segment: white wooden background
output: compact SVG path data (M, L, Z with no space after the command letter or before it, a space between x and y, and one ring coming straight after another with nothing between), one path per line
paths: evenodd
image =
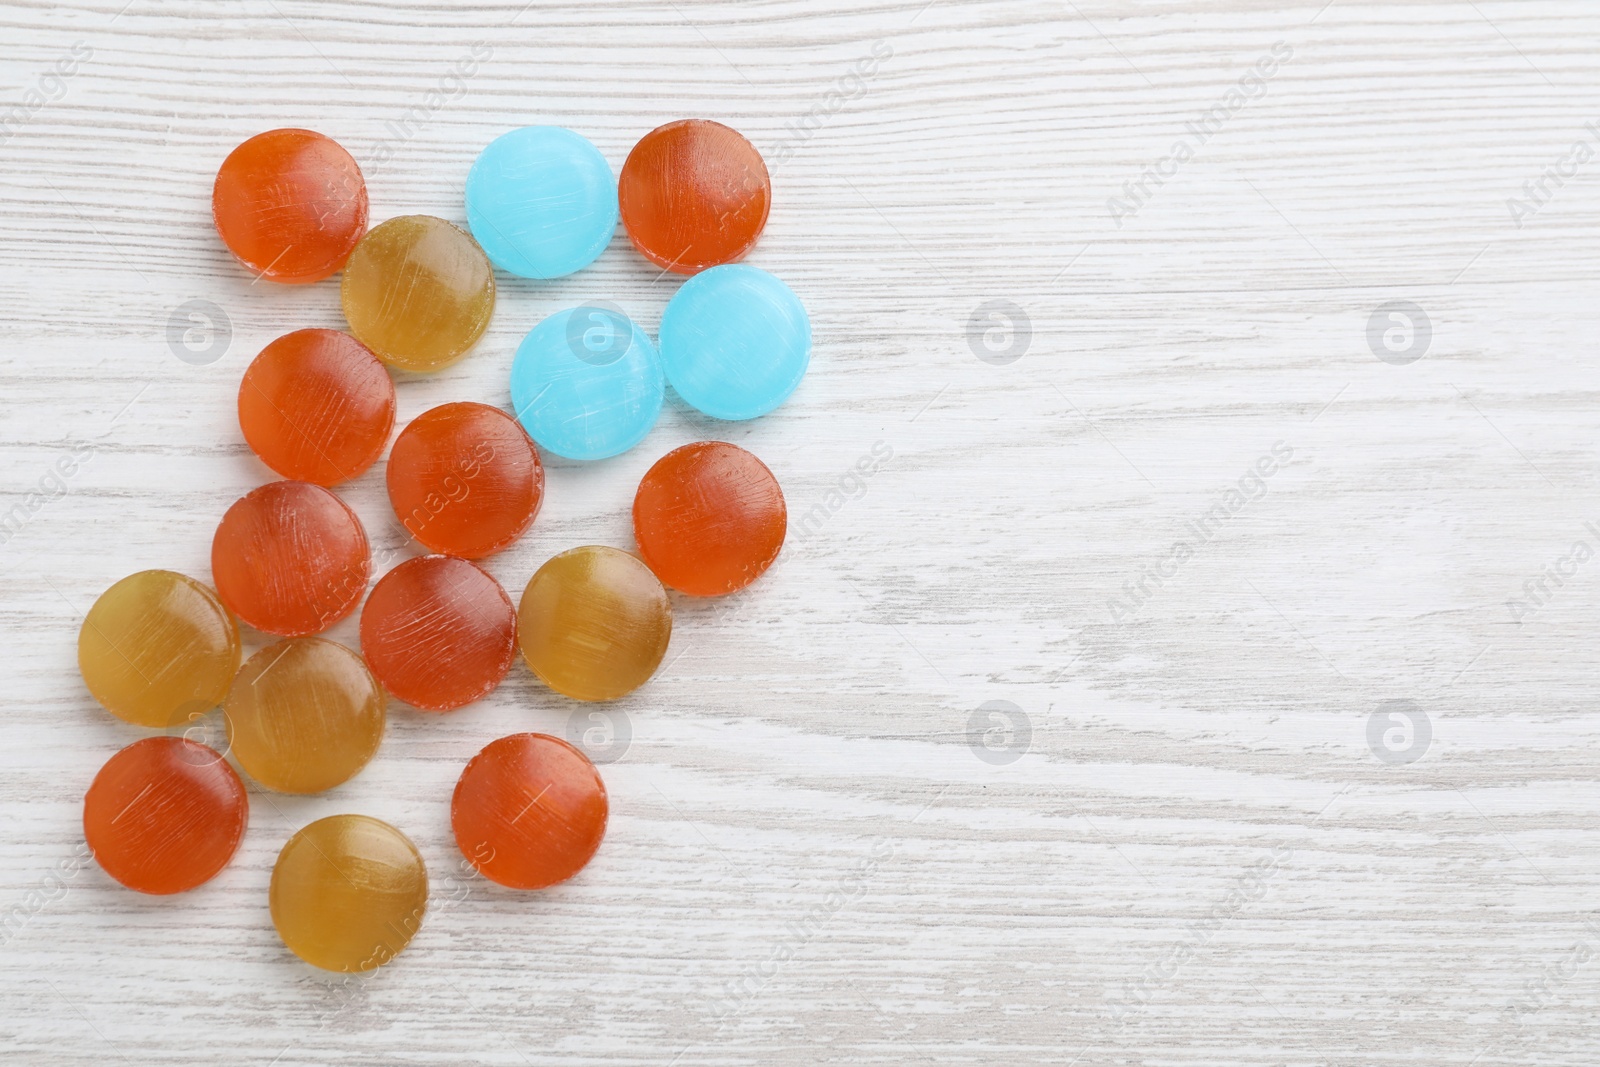
M0 14L0 303L4 506L15 521L0 554L7 679L0 738L0 1060L31 1064L734 1064L1591 1065L1600 1061L1600 725L1595 706L1600 520L1596 491L1600 237L1600 12L1590 0L754 0L721 2L4 0ZM672 405L642 447L600 465L553 461L543 516L491 569L515 596L544 558L584 542L631 547L627 514L636 480L668 448L710 435L740 442L768 461L815 535L792 539L780 568L729 606L680 600L668 666L613 708L610 833L590 868L559 890L527 896L462 876L448 821L448 794L464 761L495 736L528 729L565 734L575 711L520 666L491 700L441 719L395 704L380 756L352 783L312 799L251 792L251 826L233 866L197 892L161 900L126 892L81 858L81 796L103 760L143 734L95 706L74 669L79 614L116 578L160 566L208 579L209 540L226 505L270 476L243 446L233 408L241 371L268 340L299 326L341 326L337 286L252 285L215 238L207 200L217 164L243 138L272 126L311 126L344 142L366 166L374 220L421 211L461 221L464 176L481 145L518 124L575 127L618 167L640 134L684 115L717 118L745 131L775 162L772 222L751 261L784 277L809 305L817 343L810 376L779 412L747 425L710 424ZM433 876L433 905L409 951L368 979L323 974L289 956L270 926L265 892L276 851L306 821L346 810L391 820L419 844ZM505 403L513 347L541 316L586 299L613 299L653 332L673 288L619 237L592 268L554 284L505 278L488 336L457 368L399 382L401 421L448 399ZM1392 300L1420 305L1433 331L1424 358L1404 366L1374 357L1367 322ZM1179 567L1168 553L1274 446L1293 455ZM343 492L389 563L412 553L389 517L381 462ZM969 338L969 317L990 300L1022 308L1029 333ZM1167 174L1133 215L1114 221L1107 201L1158 161ZM1114 619L1109 600L1153 567L1168 571L1130 618ZM973 711L994 700L1016 705L1016 729L969 733ZM1161 162L1219 104L1214 132L1179 166ZM183 330L189 300L214 302L228 328ZM1407 742L1388 700L1427 727ZM91 457L58 482L52 466L74 452Z

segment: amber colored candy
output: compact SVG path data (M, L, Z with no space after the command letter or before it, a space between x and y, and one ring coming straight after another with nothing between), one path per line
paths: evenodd
M771 199L771 182L760 152L737 131L714 121L692 119L672 122L645 135L631 151L620 172L618 189L620 217L635 248L659 267L681 274L694 274L709 267L739 260L753 247L767 222Z
M429 555L402 562L377 582L362 609L360 629L362 653L387 692L417 707L432 711L449 711L483 697L499 685L508 672L516 654L516 614L508 596L494 578L470 562L444 555Z
M276 129L254 136L237 147L223 162L213 188L213 211L216 228L227 247L242 264L267 280L289 283L311 283L330 276L343 266L365 231L368 219L368 195L359 166L342 146L322 134L302 129Z
M499 884L518 889L541 889L569 879L587 864L601 843L608 817L608 797L597 769L585 755L563 740L539 733L521 733L494 740L469 762L459 778L451 803L452 826L460 851L484 876Z
M787 514L783 494L772 472L756 457L740 447L724 442L701 442L674 449L650 468L639 485L633 508L634 530L642 558L665 584L693 596L718 596L744 588L768 569L779 554L786 534Z
M394 385L386 368L366 347L347 333L326 329L303 329L278 338L261 351L244 374L238 396L238 416L246 443L265 464L284 477L329 486L358 476L378 458L393 426L396 406Z
M222 600L242 621L264 632L282 636L300 636L324 630L352 612L364 592L371 567L368 541L356 515L331 491L302 481L279 481L262 486L234 503L226 512L214 536L212 551L213 577Z
M458 402L435 407L413 420L396 439L387 464L386 477L390 501L399 520L413 537L430 550L469 559L483 558L512 544L533 521L543 499L544 473L535 445L515 418L496 408L474 402Z
M138 741L115 754L99 771L85 796L83 820L87 843L99 865L113 878L129 888L151 894L172 894L192 889L211 879L229 862L241 841L248 818L248 804L242 781L219 753L204 745L176 736L157 736Z
M302 828L283 847L274 867L269 890L269 908L273 923L285 945L297 956L309 963L334 972L362 972L382 966L404 949L419 928L427 905L428 883L424 861L411 841L395 827L369 816L346 814L323 818Z
M428 215L394 217L369 231L351 255L343 275L341 293L344 314L353 334L383 361L404 371L437 372L462 358L487 328L495 302L495 281L489 260L471 236L446 221Z
M148 570L129 575L106 590L87 613L79 633L78 658L81 675L94 698L115 716L136 725L159 728L180 725L216 706L224 698L240 661L240 638L236 624L214 592L196 580L170 570Z
M554 690L579 700L600 701L619 698L648 681L658 667L668 646L672 623L671 605L659 580L638 557L610 547L588 546L568 550L547 561L528 582L518 609L518 636L524 658L535 674Z
M279 792L301 794L321 792L349 780L367 764L379 747L386 720L385 694L358 654L341 644L315 637L290 638L258 651L241 668L225 705L230 750L245 772L262 785Z

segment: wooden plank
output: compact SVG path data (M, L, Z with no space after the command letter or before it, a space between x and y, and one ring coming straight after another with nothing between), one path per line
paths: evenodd
M0 3L0 318L5 408L0 504L25 514L0 550L14 683L0 727L0 1045L16 1063L969 1064L1594 1064L1597 993L1595 607L1596 246L1600 12L1576 0L1464 2L1077 0L551 4L263 0L244 3ZM754 424L711 424L674 405L638 450L600 465L551 461L545 513L490 569L515 595L544 558L579 543L632 544L627 511L638 477L669 447L711 435L751 447L783 481L797 527L780 568L728 606L681 600L668 666L646 689L602 710L558 699L520 667L490 700L441 718L396 705L379 759L348 785L311 799L252 792L252 825L236 862L211 884L175 900L136 897L81 859L81 795L100 763L141 734L95 707L74 671L78 614L123 574L163 566L206 578L214 522L267 473L242 444L233 404L241 370L268 340L295 327L342 325L335 286L254 286L216 241L207 200L218 162L246 135L301 124L338 137L367 167L375 220L421 211L460 221L466 168L490 137L522 123L568 124L619 165L641 133L683 115L718 118L745 131L773 162L776 207L753 262L787 279L811 309L816 360L792 401ZM568 886L528 897L462 875L447 800L464 760L502 733L591 728L595 709L627 722L627 750L605 766L613 823L595 862ZM288 956L266 914L270 866L293 828L343 810L389 819L418 842L434 878L434 906L410 949L369 979L325 975ZM510 353L543 315L592 297L616 301L653 332L674 287L619 238L591 269L552 284L508 279L480 349L444 374L399 382L401 420L450 399L506 404ZM226 316L225 354L203 367L174 358L168 320L191 299ZM409 556L388 514L381 463L342 491L383 548ZM1396 301L1423 309L1427 351L1406 364L1407 324L1388 315ZM58 486L58 457L93 450Z

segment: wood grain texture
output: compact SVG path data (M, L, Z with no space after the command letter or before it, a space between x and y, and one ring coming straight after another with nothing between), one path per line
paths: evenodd
M504 2L6 0L0 12L0 303L4 506L21 516L0 552L10 684L0 727L0 1051L16 1063L685 1065L873 1063L1593 1065L1599 1058L1600 724L1592 709L1600 577L1595 436L1600 196L1600 11L1582 0L1211 0ZM505 732L596 726L520 668L490 700L443 718L395 705L380 756L355 781L317 798L251 792L252 824L234 865L198 892L159 901L123 891L81 856L81 795L101 762L141 734L96 708L74 670L79 613L125 573L164 566L207 579L210 536L227 505L269 476L244 447L233 408L240 373L265 342L296 327L341 325L336 287L252 285L215 240L206 199L220 159L250 133L297 124L335 136L367 167L374 219L421 211L460 221L465 172L482 144L517 124L563 123L592 138L615 168L644 131L688 115L745 130L775 165L772 221L751 262L780 274L809 304L817 355L792 401L753 424L709 424L673 404L642 447L599 465L552 462L545 513L490 569L515 595L544 558L579 543L631 546L627 509L638 478L668 448L710 435L750 447L783 482L798 527L777 569L729 604L682 601L663 673L610 710L632 738L604 769L614 815L599 856L572 884L530 898L460 875L447 798L466 759ZM435 881L432 909L408 952L370 978L330 977L289 957L270 927L265 892L276 851L306 821L347 810L390 820L419 844ZM476 353L442 375L399 382L401 423L448 399L506 404L510 353L541 316L591 297L616 301L652 332L674 287L619 238L591 269L552 284L502 278L499 309ZM1425 357L1404 366L1374 358L1368 319L1393 300L1420 305L1432 325ZM205 366L174 358L168 320L188 300L212 301L227 317L226 353ZM386 566L416 552L389 517L381 462L345 490ZM1403 700L1432 733L1421 760L1386 763L1369 746L1369 719ZM992 363L969 321L989 301L1010 301L1029 322L1022 358ZM987 733L991 763L974 750L973 713L992 700L1014 704L1027 729ZM1108 204L1144 182L1135 212Z

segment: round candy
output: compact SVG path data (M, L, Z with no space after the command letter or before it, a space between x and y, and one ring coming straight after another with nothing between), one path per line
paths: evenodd
M709 416L727 420L749 419L773 410L796 389L810 361L811 333L808 317L796 295L777 277L745 264L712 267L685 282L664 309L660 329L660 354L669 382L685 402Z
M489 694L507 675L516 654L516 614L510 600L497 581L471 562L443 555L430 555L404 561L379 580L363 606L360 629L362 653L387 692L417 707L433 711L450 711Z
M709 120L690 119L669 123L645 135L631 151L620 173L618 188L621 219L634 246L657 266L683 275L741 259L755 245L767 222L771 199L771 182L760 152L736 130Z
M271 918L285 945L302 960L327 970L345 972L369 971L387 963L405 947L419 928L427 905L428 883L424 862L412 842L395 827L369 816L346 814L323 818L304 827L285 844L275 864L268 893Z
M385 362L403 371L435 372L460 360L486 330L494 307L496 289L491 265L473 239L452 224L431 216L415 215L392 218L369 231L351 255L342 279L341 297L344 313L353 334Z
M212 570L221 600L243 621L261 631L281 636L299 636L320 632L352 612L365 590L370 570L370 553L367 539L356 515L331 491L305 482L283 481L265 484L234 503L226 512L213 539Z
M646 436L659 416L664 394L664 380L660 357L645 333L617 309L597 305L564 310L548 316L531 331L518 348L511 370L511 396L517 416L538 445L566 458L581 460L603 459L625 452Z
M674 449L650 468L639 485L633 508L634 531L643 559L665 584L693 596L719 596L745 587L766 571L778 556L786 534L787 514L783 493L768 467L748 451L725 442L701 442Z
M386 368L367 348L347 333L326 329L303 329L278 338L262 350L244 374L237 401L240 425L248 445L265 464L284 477L329 486L358 476L378 458L393 426L396 405L394 385Z
M501 738L489 744L467 764L458 781L451 804L452 825L459 848L476 869L495 883L518 889L542 889L572 877L588 863L602 841L608 817L607 793L596 768L585 755L563 740L539 733L522 733Z
M499 409L473 402L456 402L435 407L413 420L397 437L388 461L386 477L391 506L408 532L430 550L475 560L511 545L534 520L543 499L544 473L534 444L514 419Z
M471 232L495 265L509 273L528 278L549 279L570 275L595 260L610 242L618 221L617 188L607 161L590 141L568 129L550 126L531 126L504 133L483 150L469 172L466 185L466 211Z
M324 135L305 129L277 129L251 137L229 154L219 170L213 190L213 210L216 229L231 253L258 276L277 282L308 283L327 278L343 266L365 230L368 219L368 195L359 166L344 148Z
M94 698L115 716L136 725L159 728L180 725L218 705L226 694L240 662L240 639L236 624L214 592L194 579L167 570L148 570L123 578L102 594L85 617L78 639L78 658L81 675Z
M305 637L283 640L254 654L240 671L225 705L230 750L246 773L266 787L280 792L302 794L319 792L341 784L361 770L377 751L385 724L385 695L359 655L342 645L319 638Z
M232 858L242 838L248 818L248 805L242 781L219 753L204 745L172 735L141 739L117 753L99 770L84 799L84 829L87 842L97 862L112 878L131 889L150 894L173 894L194 888L213 878Z
M579 700L598 701L616 699L644 684L658 668L668 645L673 620L670 603L660 581L638 557L610 547L590 546L568 550L547 561L528 582L519 606L517 636L528 666L552 689Z

